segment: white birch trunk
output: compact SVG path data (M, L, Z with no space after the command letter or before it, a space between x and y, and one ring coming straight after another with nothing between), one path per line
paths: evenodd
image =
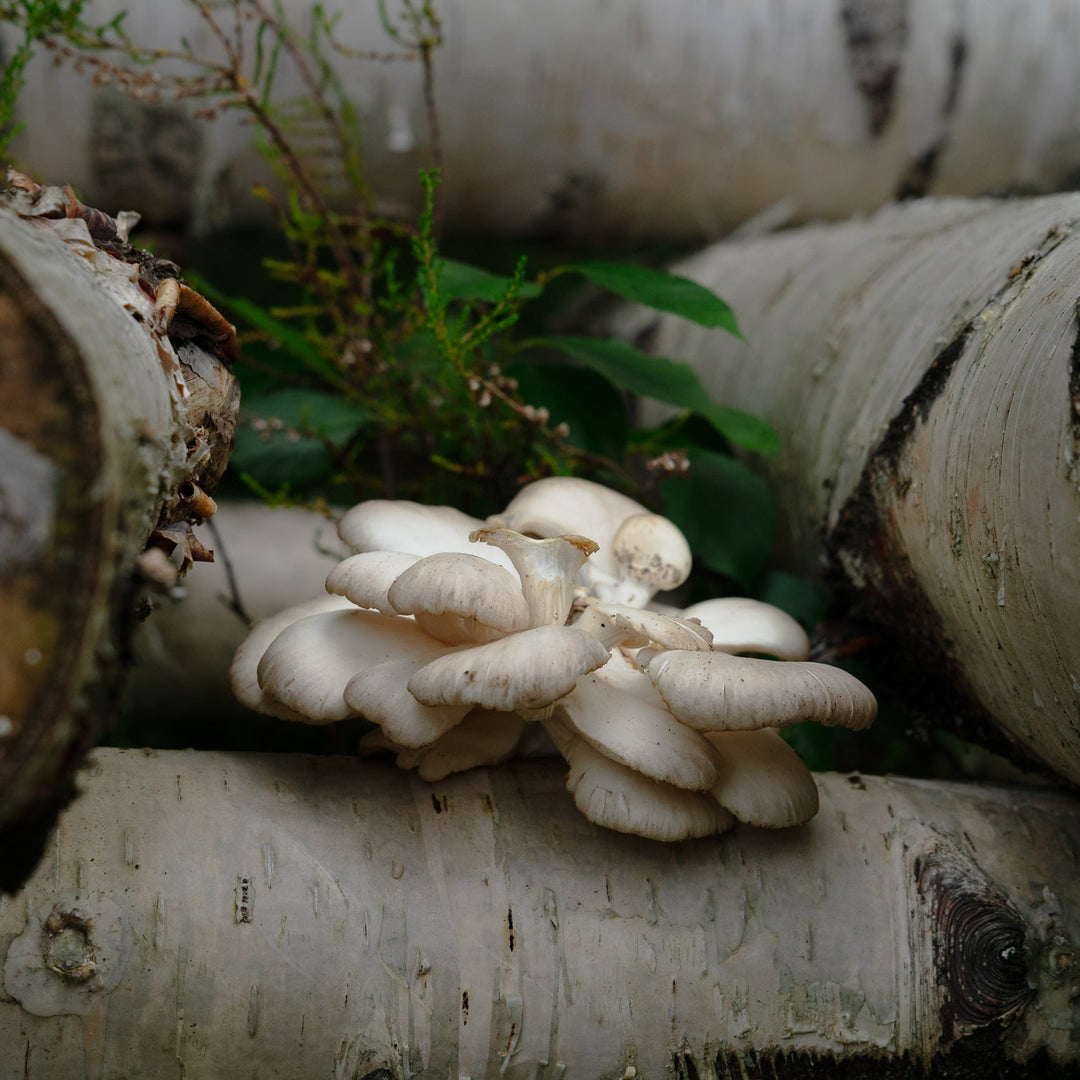
M1075 63L1080 10L1072 0L847 0L748 2L744 0L550 0L542 4L502 0L437 0L447 43L436 53L436 92L442 124L447 221L503 230L688 238L714 237L781 201L796 218L835 217L878 206L901 194L1060 190L1080 172L1080 67ZM251 214L250 180L267 173L238 114L203 128L184 107L139 105L108 91L87 92L87 79L42 57L30 68L22 109L29 129L15 146L25 168L68 178L103 207L138 203L159 220L212 226ZM419 196L416 169L432 162L418 65L343 61L338 65L363 127L369 181L383 200L415 209ZM90 16L105 18L127 8L126 28L135 41L175 49L185 34L199 50L214 48L191 4L103 0L90 5ZM394 49L379 22L375 0L341 4L340 40L357 49ZM305 29L311 0L287 0L285 10ZM282 64L280 99L302 92L296 76Z
M912 1074L943 1060L1003 1075L1023 1061L1046 1077L1065 1076L1077 1061L1080 919L1080 804L1050 791L822 775L822 813L806 828L775 833L749 829L706 841L667 846L595 829L575 810L563 787L563 765L533 763L463 774L432 786L394 770L343 759L98 749L40 867L19 896L0 901L0 955L6 954L0 1003L0 1078L157 1077L539 1078L775 1076L796 1053L871 1071L875 1060L909 1054Z
M1080 268L1080 197L1062 196L1016 202L937 201L893 207L868 220L713 247L677 269L714 287L733 304L747 341L664 318L654 342L655 352L691 361L715 399L767 417L781 433L782 450L766 467L785 521L791 559L805 570L820 570L827 560L898 634L919 671L944 663L945 675L931 690L956 694L995 720L1030 754L1073 783L1080 782L1080 496L1078 485L1080 358L1076 306Z
M140 583L135 564L152 530L188 517L180 487L187 481L212 487L227 461L238 404L236 381L221 362L190 341L176 349L165 335L151 329L154 303L134 280L135 267L95 248L81 220L26 221L4 201L0 208L0 846L5 852L0 884L10 884L22 859L37 859L34 837L50 824L49 811L70 796L70 775L93 740L117 693Z

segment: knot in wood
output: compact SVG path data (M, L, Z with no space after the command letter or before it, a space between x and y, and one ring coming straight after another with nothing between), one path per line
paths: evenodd
M1035 993L1028 981L1027 926L1017 910L975 864L955 854L936 851L916 861L916 875L920 891L929 904L933 929L936 976L943 993L941 1011L943 1034L948 1038L995 1022L1012 1021Z

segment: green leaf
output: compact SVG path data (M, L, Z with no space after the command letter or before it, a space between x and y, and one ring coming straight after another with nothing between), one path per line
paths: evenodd
M606 378L595 372L564 364L533 363L519 359L505 373L517 380L519 393L527 404L546 407L550 414L549 426L554 427L563 421L570 427L568 442L588 452L620 460L625 451L630 426L623 396Z
M333 457L326 445L317 439L303 438L295 442L289 441L285 431L272 432L264 439L264 434L246 427L239 427L236 432L234 447L229 464L231 469L249 476L263 488L274 490L287 486L292 490L302 490L330 478L334 467Z
M238 427L230 465L241 473L248 473L262 487L274 489L287 485L292 489L301 489L330 478L335 467L334 458L328 443L343 446L371 421L371 416L366 410L334 396L306 390L292 389L279 391L245 400L245 412L274 423L258 431L247 423Z
M505 296L513 280L452 259L440 258L438 262L438 273L440 293L446 300L472 300L496 303ZM518 287L515 295L520 298L527 299L539 296L543 290L535 283L523 282Z
M292 428L303 436L323 438L337 445L344 445L357 431L372 421L369 410L335 396L303 389L290 389L279 391L244 402L246 411L265 418L276 418L287 428Z
M529 344L545 346L565 352L623 389L649 398L695 412L703 417L723 436L741 447L767 455L775 453L779 443L777 435L766 422L749 414L717 404L711 400L694 369L687 363L649 355L620 340L567 336L533 339Z
M775 536L776 520L774 504L764 481L738 460L710 450L690 448L689 452L690 470L688 475L667 477L659 483L664 512L684 532L694 554L710 568L732 578L749 590L760 573L770 553Z
M765 576L756 593L756 598L779 608L798 620L805 627L812 628L825 617L828 609L828 595L821 583L780 570L770 570Z
M281 347L303 361L313 370L336 379L337 373L333 366L323 355L320 349L303 334L287 324L275 318L256 304L243 298L228 296L197 274L188 272L187 277L195 288L216 304L235 314L280 343Z
M650 268L614 262L589 261L569 265L565 270L581 274L596 284L629 300L663 311L677 315L709 328L721 328L738 337L742 336L730 306L707 288L687 278Z

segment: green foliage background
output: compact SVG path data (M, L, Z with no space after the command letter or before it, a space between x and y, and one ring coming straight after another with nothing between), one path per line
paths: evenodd
M22 33L0 76L0 155L16 132L15 103L26 65L38 49L89 65L94 78L148 99L201 98L198 114L210 121L225 110L241 110L260 135L275 187L260 188L278 230L207 239L191 251L188 279L241 328L243 413L226 490L255 495L272 504L305 503L340 507L376 495L452 504L480 517L500 509L523 483L547 475L582 475L618 488L669 516L686 534L698 563L685 600L735 592L753 595L789 611L811 631L828 611L823 587L769 567L777 523L774 505L752 462L776 452L779 438L764 421L710 400L694 370L676 357L652 356L621 340L564 331L576 306L605 294L694 321L719 333L740 334L734 312L719 298L692 282L652 269L655 253L568 251L549 245L439 235L439 128L431 56L441 43L441 24L431 0L400 0L392 13L380 2L385 32L400 52L397 58L337 40L335 15L315 2L307 26L290 25L281 9L253 0L191 5L219 49L203 56L186 39L169 49L142 47L127 36L122 14L101 25L88 21L86 0L0 0L0 18ZM425 213L415 222L381 218L362 175L363 149L353 105L341 89L336 64L344 57L363 63L406 58L418 63L428 107L433 166L418 177L426 192ZM914 744L906 715L886 702L873 731L857 735L809 725L786 732L811 767L947 774L965 770L960 749L930 736ZM355 742L349 725L313 731L269 721L258 739L206 729L201 746L248 745L350 751ZM634 401L643 396L670 406L669 419L648 429L635 423ZM308 91L300 100L277 100L278 72L291 63ZM117 740L172 745L176 732L128 728ZM332 147L333 169L315 173L308 148L320 139ZM180 60L191 73L163 80L159 65Z

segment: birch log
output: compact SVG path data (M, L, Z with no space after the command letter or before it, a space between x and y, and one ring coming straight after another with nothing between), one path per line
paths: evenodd
M37 859L36 841L57 801L68 797L69 776L100 729L103 710L115 699L134 613L138 559L152 530L192 521L189 499L200 487L212 487L227 461L239 399L235 380L222 363L192 341L177 347L154 327L154 300L138 285L139 268L98 248L81 218L65 217L68 197L57 187L0 199L0 719L0 882L10 885L24 859Z
M441 119L446 219L455 225L613 237L710 238L780 202L796 217L837 217L879 206L897 195L1061 190L1080 172L1079 72L1080 8L1069 0L820 0L773 0L768 4L734 0L550 0L542 4L503 0L437 0L446 44L436 51L436 95ZM108 89L87 92L86 78L43 55L30 69L21 111L28 128L15 148L26 168L69 177L87 196L108 207L136 200L158 219L210 227L251 214L250 181L267 175L241 117L231 112L207 127L182 105L133 102ZM414 212L419 199L416 169L433 163L419 65L337 60L331 52L364 133L366 176L380 198ZM127 9L126 30L136 42L176 50L185 35L199 52L215 45L192 4L98 0L86 16L101 21ZM396 49L381 27L375 0L340 4L339 40L357 50ZM303 93L302 83L282 59L278 101ZM287 15L306 32L311 0L285 0Z
M938 672L928 690L994 720L1023 750L1072 783L1080 783L1080 477L1080 349L1076 305L1080 275L1080 196L1007 202L946 200L896 206L869 219L714 247L677 269L715 288L734 305L746 342L664 318L655 339L656 352L690 360L718 401L763 415L781 432L782 449L766 466L790 537L789 559L806 571L832 566L894 631L913 670Z
M1080 803L1049 791L821 775L822 812L808 827L776 833L747 829L706 841L666 846L594 828L577 812L565 790L562 763L534 763L463 774L430 786L395 770L346 759L98 749L80 784L84 792L62 817L46 858L20 895L0 902L0 955L6 954L0 998L0 1079L66 1076L431 1078L775 1077L786 1061L867 1072L907 1054L910 1076L928 1068L982 1065L973 1075L1065 1077L1080 1058L1080 876Z
M242 613L255 621L322 594L327 573L351 551L338 539L334 525L319 513L298 508L270 507L256 503L222 502L213 518L215 562L201 567L185 579L181 596L161 601L151 617L137 626L132 643L134 662L124 687L124 708L137 715L154 716L167 709L177 714L201 715L222 723L251 713L238 703L229 689L227 677L233 655L250 628L233 603L238 598Z

